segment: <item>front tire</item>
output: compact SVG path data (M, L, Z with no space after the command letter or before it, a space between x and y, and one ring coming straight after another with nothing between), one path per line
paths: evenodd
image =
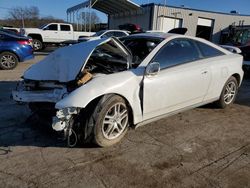
M0 54L0 69L6 70L10 70L14 69L17 65L19 60L18 61L18 57L14 54L10 52L4 52Z
M233 104L236 98L236 96L238 92L238 83L235 77L231 76L233 77L230 77L224 86L220 96L220 98L216 103L216 104L219 108L223 108L223 109L232 104Z
M128 129L129 121L129 111L127 107L127 105L125 101L122 97L115 95L107 95L109 96L104 96L98 103L92 114L89 118L86 126L93 126L92 133L91 132L92 142L93 142L99 146L103 147L107 147L113 145L117 143L123 138L126 133Z

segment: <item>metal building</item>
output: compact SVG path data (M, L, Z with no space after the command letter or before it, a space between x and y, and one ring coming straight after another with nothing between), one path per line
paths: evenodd
M136 4L130 0L88 0L83 3L72 7L67 10L67 17L69 22L75 22L77 15L81 10L85 10L86 14L86 8L92 8L100 11L105 13L108 17L108 23L109 29L118 29L120 25L128 23L137 24L141 26L145 30L158 30L167 32L171 29L180 27L184 27L188 28L187 36L188 35L201 37L216 43L219 43L220 41L222 31L227 30L231 25L236 26L250 25L250 15L241 15L236 12L232 13L223 13L210 11L200 10L184 7L165 6L152 3L140 6L141 5ZM77 24L78 27L78 21Z
M221 32L227 29L230 25L241 26L246 25L250 25L250 15L243 15L232 13L225 13L200 10L190 8L159 5L153 4L141 5L137 10L132 11L128 13L122 13L114 14L109 16L109 28L112 29L118 28L119 25L127 23L131 23L140 25L144 30L159 30L167 32L171 29L180 27L184 27L188 28L187 35L196 36L204 38L212 41L216 43L220 43L220 38Z

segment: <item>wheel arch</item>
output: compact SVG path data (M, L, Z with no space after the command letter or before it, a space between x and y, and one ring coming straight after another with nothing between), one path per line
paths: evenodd
M11 50L3 50L5 51L0 51L0 55L5 52L8 52L13 54L17 57L18 61L18 62L22 61L22 59L15 51Z
M230 77L235 77L235 79L236 79L239 86L240 86L241 82L241 76L237 73L234 74Z
M32 33L27 35L33 39L36 39L41 41L42 43L43 41L42 35L38 34L34 34Z
M96 104L102 99L105 97L106 98L111 96L115 96L115 95L120 97L124 99L128 108L129 112L129 120L130 126L133 126L134 124L134 112L133 108L128 99L124 96L120 94L116 93L107 93L109 94L104 94L94 98L88 103L84 109L88 109Z

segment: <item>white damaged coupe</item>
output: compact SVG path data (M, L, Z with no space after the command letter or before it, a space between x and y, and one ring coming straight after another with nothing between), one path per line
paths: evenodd
M239 87L243 77L242 65L243 59L241 55L234 54L214 44L199 38L173 34L160 34L149 33L132 35L121 39L111 38L100 39L77 44L72 46L61 48L52 53L43 60L35 64L24 73L23 79L12 93L14 101L28 103L31 110L37 114L42 119L46 119L52 126L54 130L63 132L70 146L74 146L78 141L95 143L103 147L112 145L120 141L130 126L136 127L182 111L210 103L215 102L219 107L224 108L234 102Z

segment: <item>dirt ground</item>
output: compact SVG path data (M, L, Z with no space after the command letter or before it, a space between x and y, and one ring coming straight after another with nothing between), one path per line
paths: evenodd
M64 142L57 140L53 133L30 125L27 119L30 113L26 106L17 104L10 99L11 90L15 87L17 81L24 71L35 62L45 57L40 54L34 60L20 64L14 71L0 71L0 173L0 187L87 187L113 188L142 187L215 187L242 188L250 187L250 80L245 79L239 93L236 103L229 108L224 110L218 109L208 106L195 109L152 123L134 130L130 130L121 143L109 148L66 148Z

